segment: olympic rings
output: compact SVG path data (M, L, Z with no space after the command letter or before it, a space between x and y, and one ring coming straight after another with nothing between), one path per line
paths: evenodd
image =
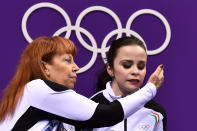
M76 26L71 26L73 27L64 27L60 29L56 32L55 32L54 36L58 36L62 33L69 30L77 30L81 32L85 35L89 37L87 38L92 38L88 40L92 41L91 42L93 46L93 54L91 59L88 64L81 68L80 69L77 73L81 73L84 72L90 68L91 68L91 67L94 63L96 61L97 55L97 49L96 51L97 47L96 40L94 38L88 31L80 27Z
M134 36L141 40L144 44L146 49L146 53L147 51L147 47L145 42L141 36L137 33L135 31L123 29L117 29L111 32L105 37L101 46L101 55L105 64L106 62L104 58L106 58L106 56L105 51L106 53L109 49L109 47L106 47L107 43L108 40L114 35L121 32L122 33L126 33L127 36L133 35Z
M81 12L76 21L76 26L80 26L81 21L83 17L87 14L92 11L101 11L105 12L110 15L112 16L115 21L117 25L118 29L122 29L122 26L120 21L118 17L114 12L109 9L105 7L99 6L92 6L94 7L90 7ZM91 51L93 50L95 50L90 47L89 46L89 45L84 44L85 42L82 38L79 31L77 30L76 29L76 34L78 39L84 47L85 47ZM120 38L122 34L121 35L121 31L120 34L119 32L117 38ZM102 52L101 51L100 49L96 49L98 50L98 53Z
M140 10L131 15L127 22L126 27L127 30L129 30L133 21L134 21L134 19L140 15L145 14L151 14L156 16L163 22L166 29L166 38L162 46L157 49L150 51L148 51L148 55L153 55L161 53L168 45L170 41L171 36L171 32L170 27L168 23L168 22L163 15L158 12L154 10L148 9L143 9L141 10Z
M148 130L150 127L150 125L142 124L138 126L138 129L142 131L144 130Z
M101 6L95 6L89 7L82 11L77 18L75 26L71 25L71 21L67 13L60 7L58 5L46 2L42 2L34 5L29 8L25 13L22 19L22 31L25 38L28 42L32 42L32 38L29 36L27 29L27 21L29 16L36 10L40 8L51 8L55 10L61 14L65 20L67 25L66 26L59 29L53 34L53 36L57 36L63 33L64 32L66 32L65 38L69 38L71 34L71 31L75 31L77 38L82 45L83 47L92 52L93 52L92 57L88 63L83 67L81 67L79 71L76 73L81 73L86 71L91 68L96 60L98 52L99 54L100 52L104 62L105 64L104 58L106 57L106 53L109 49L109 47L106 47L109 40L113 35L117 34L117 39L121 37L124 32L127 36L132 35L134 35L145 43L142 37L136 32L130 29L131 25L135 18L139 16L140 15L146 14L150 14L155 16L159 18L163 23L165 27L166 31L166 38L163 44L158 49L152 50L148 50L146 47L147 51L147 55L155 55L160 53L165 50L169 43L171 38L171 30L168 22L163 15L156 11L151 9L144 9L137 11L130 16L127 22L126 27L127 28L122 28L122 26L119 17L111 10L105 7ZM83 17L93 11L101 11L110 15L114 20L116 22L117 28L106 35L106 36L102 42L100 50L97 46L97 44L95 38L85 29L81 27L80 26L81 20L82 22ZM81 35L81 33L82 33L87 36L90 41L92 45L93 46L91 46L84 41Z
M68 15L67 14L62 8L54 4L46 2L42 2L44 3L39 3L35 5L34 5L27 10L24 15L22 19L22 31L24 36L28 42L31 42L32 40L27 31L26 24L27 26L27 20L30 14L36 10L40 8L51 8L59 12L64 18L68 25L67 25L68 27L71 26L71 22ZM70 37L71 31L72 30L68 30L67 35L66 33L66 37Z

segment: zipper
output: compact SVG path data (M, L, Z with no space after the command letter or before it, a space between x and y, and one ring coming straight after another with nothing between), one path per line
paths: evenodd
M124 122L124 131L127 131L127 119L125 119Z

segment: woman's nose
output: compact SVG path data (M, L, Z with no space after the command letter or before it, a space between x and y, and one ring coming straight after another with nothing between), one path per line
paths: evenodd
M79 70L79 68L76 63L74 63L73 70L74 72L75 70L75 72Z
M139 68L138 70L137 66L133 66L131 69L131 75L138 75L139 73Z

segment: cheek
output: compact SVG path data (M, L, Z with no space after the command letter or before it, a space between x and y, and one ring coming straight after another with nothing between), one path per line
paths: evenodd
M128 71L124 69L119 68L119 69L114 72L116 78L120 79L118 80L122 79L126 79L129 75L130 74L129 71Z
M66 69L62 67L57 67L55 70L57 74L62 75L60 74L64 74Z
M140 74L142 80L144 80L146 74L146 70L143 70Z
M57 74L61 75L62 74L67 74L69 70L68 67L61 65L57 65L59 66L55 66L53 69L53 71Z

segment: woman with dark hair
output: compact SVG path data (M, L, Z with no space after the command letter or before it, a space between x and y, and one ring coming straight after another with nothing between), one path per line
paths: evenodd
M74 63L74 57L77 51L76 47L72 41L61 37L56 36L54 37L40 37L36 39L27 46L22 55L15 74L13 78L5 89L0 105L0 131L24 131L28 130L33 131L41 131L60 130L64 127L64 130L71 130L72 125L83 127L89 127L93 128L96 127L111 126L121 121L137 111L138 109L155 96L157 90L161 85L163 78L162 69L158 68L150 77L149 82L142 90L136 92L135 95L129 95L121 99L114 101L107 105L103 104L99 104L77 93L73 90L77 77L76 71L80 68ZM60 121L64 122L66 126L62 126ZM140 98L136 100L139 96Z
M147 50L145 45L142 41L132 35L131 37L123 37L113 41L111 45L106 59L107 61L106 68L104 72L99 76L97 84L97 92L91 99L99 103L103 104L107 104L114 101L125 97L129 95L133 94L139 90L144 80L146 73L147 54ZM166 130L166 123L167 117L164 108L157 103L151 99L145 106L141 108L133 114L128 117L128 118L113 126L93 129L95 131L107 131L111 130L116 131L139 131L143 130L150 131L161 131ZM139 99L144 96L140 96L135 99ZM163 64L159 67L163 68ZM163 70L161 72L163 75Z

